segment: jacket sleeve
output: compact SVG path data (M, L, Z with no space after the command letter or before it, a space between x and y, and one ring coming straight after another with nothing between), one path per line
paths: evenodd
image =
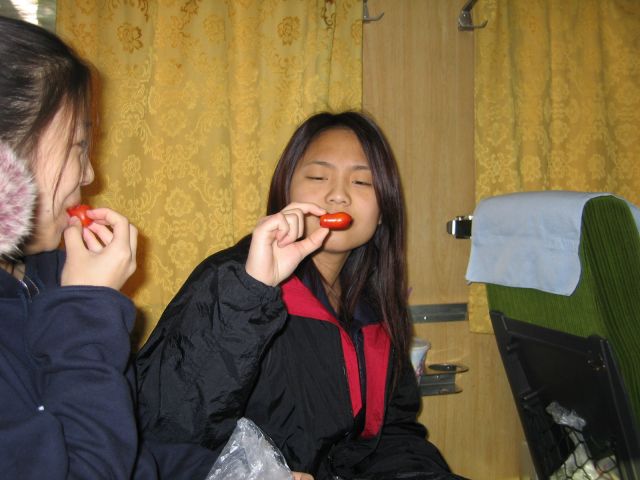
M132 303L117 291L101 287L60 287L36 295L30 305L25 332L25 350L31 362L35 392L25 388L26 395L15 394L24 401L25 407L18 418L0 419L0 477L5 478L40 479L130 478L136 460L137 436L132 390L124 374L128 364L130 352L129 332L135 319L135 311Z
M142 428L146 437L154 440L197 443L213 450L222 449L243 413L258 374L260 360L274 335L283 327L287 314L280 296L280 289L266 286L246 274L243 262L237 261L216 262L215 256L206 260L192 274L165 311L153 333L137 357L139 406Z
M445 460L437 448L426 439L427 435L426 428L417 421L417 416L420 406L420 395L413 371L408 364L399 379L396 388L392 391L377 447L372 454L367 457L358 465L356 477L370 479L387 479L438 480L461 479L462 477L452 474Z

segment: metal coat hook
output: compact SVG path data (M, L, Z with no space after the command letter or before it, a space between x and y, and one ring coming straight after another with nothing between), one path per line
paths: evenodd
M368 9L367 0L364 0L363 5L363 22L369 22L376 21L380 20L383 16L384 12L374 17L370 17Z
M471 10L477 1L478 0L468 0L466 4L463 7L459 15L458 20L458 30L464 31L477 29L479 28L483 28L488 24L487 19L482 23L478 25L474 25L472 19L471 14Z

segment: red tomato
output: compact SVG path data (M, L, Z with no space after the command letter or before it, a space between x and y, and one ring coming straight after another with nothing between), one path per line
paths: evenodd
M326 228L334 230L341 230L345 229L349 227L352 221L352 217L348 214L344 212L333 213L327 214L320 216L320 226Z
M67 209L67 213L71 216L75 216L80 220L83 227L87 227L93 223L93 220L86 215L86 211L93 209L88 205L80 204L75 206L74 206Z

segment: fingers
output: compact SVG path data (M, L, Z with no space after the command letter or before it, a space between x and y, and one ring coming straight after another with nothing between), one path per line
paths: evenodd
M300 472L292 472L293 479L296 480L314 480L313 476L309 474Z
M304 258L321 247L324 241L328 235L330 231L328 228L319 228L313 232L306 238L298 242L299 251Z
M261 239L265 245L269 245L275 240L279 246L283 246L294 241L302 235L304 231L304 220L301 211L288 210L270 216L262 218L254 231L254 238Z
M100 240L103 245L107 245L111 243L114 235L111 229L104 225L97 223L95 220L91 225L87 226L85 230L93 232Z
M285 207L286 210L293 209L297 209L301 210L305 214L312 214L318 216L322 215L327 213L327 211L315 204L311 203L293 202Z
M133 252L135 252L137 245L137 231L128 221L124 216L110 209L104 208L100 208L87 211L86 215L94 221L90 225L82 229L82 237L87 248L94 253L98 253L105 247L111 244L116 236L120 237L119 243L123 245L130 244ZM132 226L136 233L133 234Z
M82 233L82 237L87 248L89 250L94 253L99 253L104 247L104 243L100 242L94 233L87 228L83 228Z
M314 204L308 203L295 202L288 205L279 213L265 219L267 222L270 219L275 222L273 228L277 228L276 237L277 243L279 247L283 247L294 242L304 235L305 215L310 214L319 216L325 214L326 210Z
M82 228L80 221L74 218L69 220L69 226L64 232L67 256L61 276L61 285L91 285L104 286L119 289L135 270L137 266L136 257L138 238L138 232L135 226L131 225L126 217L110 209L101 208L88 211L86 215L94 221L89 227Z
M303 235L304 231L304 213L299 209L292 209L288 210L283 210L279 216L280 224L276 238L278 246L282 247L293 242Z
M137 228L132 224L129 224L129 235L131 250L135 258L136 251L137 253L138 232Z
M254 230L245 269L249 275L267 285L275 286L291 274L306 255L319 247L328 233L327 229L314 230L310 237L297 241L305 234L305 215L321 215L327 212L316 205L308 203L291 203L280 212L261 219Z
M73 216L70 221L70 225L65 229L63 234L66 248L72 250L80 248L84 248L83 238L82 233L83 228L79 219Z

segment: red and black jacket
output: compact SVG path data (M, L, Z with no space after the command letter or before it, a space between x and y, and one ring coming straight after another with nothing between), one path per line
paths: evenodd
M401 375L393 391L390 384L393 351L386 330L377 322L364 325L360 331L362 342L356 342L324 304L295 276L278 288L267 287L246 274L244 268L249 242L248 237L234 247L209 257L197 267L165 311L153 333L137 357L139 390L142 428L149 438L198 443L218 452L223 448L240 417L250 418L271 438L283 454L292 470L312 473L317 480L340 478L403 478L426 479L454 478L437 449L425 439L427 430L415 420L421 401L410 365Z

